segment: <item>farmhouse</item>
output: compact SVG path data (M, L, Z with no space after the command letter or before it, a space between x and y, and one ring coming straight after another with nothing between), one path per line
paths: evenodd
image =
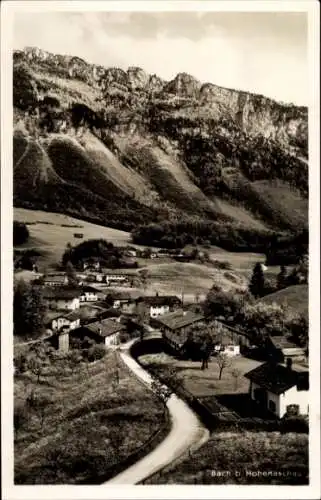
M185 343L196 324L197 325L203 322L205 318L202 314L198 314L191 311L183 311L182 309L157 317L154 321L159 327L162 333L164 339L166 339L173 348L180 349Z
M295 344L283 336L270 336L267 342L267 348L270 355L278 362L283 363L286 358L291 358L294 360L305 357L304 349L299 347Z
M67 275L63 274L61 275L46 275L42 277L42 282L44 286L52 286L52 287L56 286L60 286L60 287L68 284L68 279Z
M251 399L255 401L265 410L272 412L280 419L287 413L299 415L307 415L309 411L309 375L308 370L298 366L292 366L292 360L288 359L286 365L267 362L252 370L244 376L250 380L250 386L249 391Z
M239 355L241 351L242 346L249 346L250 343L249 340L244 333L234 329L223 323L216 320L214 321L216 337L216 342L214 350L218 353L223 353L228 356L232 356Z
M76 328L80 326L80 318L77 312L76 311L72 311L69 313L65 313L67 314L62 313L58 313L53 317L51 319L48 323L49 328L54 331L59 331L64 328L68 328L71 330Z
M74 310L80 308L79 291L75 289L69 288L61 288L55 287L49 288L43 290L43 297L44 301L49 309L66 310Z
M85 286L83 287L82 288L79 296L80 302L81 303L90 302L94 302L98 300L98 291L94 288L89 286Z
M86 336L87 337L95 341L95 342L104 344L105 346L118 345L120 342L120 334L126 330L126 327L121 323L111 319L102 319L102 320L93 322L72 331L71 336L80 340L84 340Z
M136 302L138 308L144 309L144 312L148 314L151 318L155 318L161 316L170 312L182 306L181 300L175 296L162 296L156 295L154 296L147 296L139 297Z
M107 285L112 286L124 286L125 283L128 282L128 277L127 275L117 274L107 274L105 278Z

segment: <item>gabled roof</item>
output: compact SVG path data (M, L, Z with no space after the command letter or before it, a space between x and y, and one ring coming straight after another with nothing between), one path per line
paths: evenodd
M66 275L46 275L42 278L44 282L48 282L59 283L64 284L67 279Z
M285 392L291 388L296 386L302 373L300 375L296 370L290 369L283 365L267 362L248 372L244 376L257 384L261 387L277 395Z
M168 295L164 296L160 296L157 295L153 296L142 296L137 299L138 302L143 302L148 305L151 306L173 305L177 304L181 304L181 300L176 296L170 296Z
M69 320L72 321L76 320L80 318L79 314L75 311L70 311L72 312L63 313L65 312L58 312L51 316L50 315L50 319L47 320L47 323L51 323L52 321L60 318L64 318Z
M85 286L81 286L81 288L80 292L83 293L87 292L92 293L99 293L100 291L95 288L91 286L83 285Z
M270 336L270 339L273 345L278 349L286 349L297 348L298 346L292 342L287 338L283 336Z
M43 297L49 299L60 299L71 300L79 297L80 293L79 289L71 288L66 288L55 287L51 288L47 288L43 289Z
M94 322L86 325L85 328L93 333L102 337L107 337L113 334L123 330L125 329L124 325L115 321L109 319L105 319L103 320Z
M161 324L170 329L173 330L179 329L184 327L204 320L204 316L202 314L198 314L191 311L176 310L177 311L163 315L156 320Z

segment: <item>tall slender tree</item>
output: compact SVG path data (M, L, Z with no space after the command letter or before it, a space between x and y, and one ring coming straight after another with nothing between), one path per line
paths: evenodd
M255 298L262 297L264 294L265 282L264 278L264 274L261 263L259 263L259 262L255 264L249 286L249 290L251 293Z

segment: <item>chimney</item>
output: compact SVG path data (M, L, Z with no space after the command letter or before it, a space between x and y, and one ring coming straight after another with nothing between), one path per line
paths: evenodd
M288 370L291 370L292 368L292 359L288 357L286 360L286 366Z

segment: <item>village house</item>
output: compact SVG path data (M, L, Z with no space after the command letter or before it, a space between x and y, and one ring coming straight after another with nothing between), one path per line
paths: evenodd
M307 368L292 365L292 361L289 357L286 364L279 364L271 362L264 363L244 375L250 380L249 394L252 400L256 402L265 410L269 411L279 418L281 418L287 413L293 415L308 415L309 411L309 374Z
M68 284L68 279L67 275L63 274L59 274L61 275L44 275L42 278L42 284L45 286L56 287L54 286L60 287Z
M174 349L181 350L186 341L190 336L195 326L203 323L205 318L202 314L195 313L192 311L183 311L181 309L170 313L159 316L154 319L155 327L157 324L163 336Z
M43 290L43 298L45 303L49 309L66 310L74 310L80 308L79 290L74 289L70 288L61 288L55 287L49 288Z
M103 344L106 346L117 346L120 342L120 334L126 330L126 328L124 325L117 321L107 318L99 321L95 321L74 330L70 334L72 338L76 338L83 341L86 337L93 340L97 343Z
M270 336L267 340L266 347L269 354L273 359L281 363L282 363L288 358L292 358L293 361L300 359L305 358L305 353L303 348L299 347L284 336Z
M71 330L76 328L80 326L80 317L76 311L72 311L69 313L58 313L53 317L50 320L47 325L51 330L55 331L59 331L64 328L68 328Z
M159 296L158 294L154 296L144 296L137 298L136 303L137 309L139 309L146 314L151 318L156 318L165 314L169 313L182 306L182 302L178 297L174 296Z
M118 292L118 293L113 294L112 305L113 309L119 310L124 313L134 313L136 308L136 299L132 297L132 296L125 293Z
M83 286L80 292L79 298L81 304L89 302L96 302L98 299L98 292L95 288L88 286Z
M128 283L129 279L127 275L123 274L106 274L105 279L106 282L108 286L125 286L126 283Z
M239 331L219 321L215 320L214 325L216 337L216 341L215 345L214 350L217 354L220 353L226 354L228 356L236 356L240 354L243 346L249 346L250 342L245 333Z

